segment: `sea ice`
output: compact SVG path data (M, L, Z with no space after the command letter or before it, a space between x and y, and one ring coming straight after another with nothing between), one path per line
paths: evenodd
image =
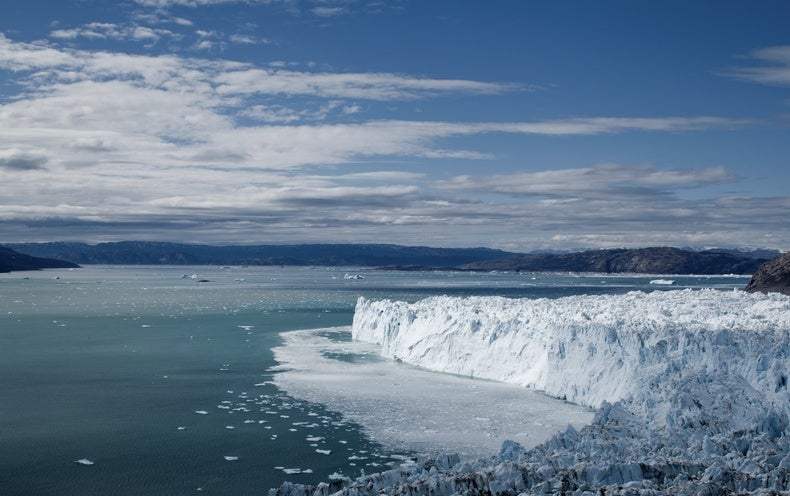
M327 405L347 418L362 425L372 439L393 449L428 452L453 451L470 458L495 454L503 441L514 438L528 446L533 446L566 428L569 422L579 427L592 421L593 414L590 410L512 385L435 373L387 360L361 360L343 361L326 357L351 354L372 356L381 352L377 345L327 338L348 335L347 327L282 333L283 345L274 349L276 360L280 363L273 378L275 384L292 396ZM490 417L493 421L483 426L474 418L483 416ZM531 421L538 419L541 425L536 425ZM332 424L341 427L343 423Z
M88 459L83 458L83 459L76 460L75 463L82 465L89 466L94 465L94 462Z

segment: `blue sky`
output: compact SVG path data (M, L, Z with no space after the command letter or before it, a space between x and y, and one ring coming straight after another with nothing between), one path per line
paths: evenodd
M656 245L790 249L790 5L785 1L584 1L154 0L32 0L0 3L0 242L71 240L93 242L133 239L222 244L375 242L438 246L486 246L518 251Z

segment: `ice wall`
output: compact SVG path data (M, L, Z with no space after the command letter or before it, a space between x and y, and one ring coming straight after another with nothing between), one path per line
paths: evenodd
M354 339L381 344L382 355L433 370L502 381L542 390L551 395L592 407L627 399L650 402L657 392L700 372L743 381L768 402L790 416L790 394L787 387L790 356L787 346L790 329L790 299L785 296L704 290L681 290L646 293L636 292L620 295L585 295L554 299L509 299L498 297L433 297L411 304L390 300L372 301L360 298L356 307L352 331Z

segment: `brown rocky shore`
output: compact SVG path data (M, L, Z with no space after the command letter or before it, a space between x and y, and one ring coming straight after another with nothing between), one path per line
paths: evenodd
M790 251L764 263L760 266L745 288L746 292L776 292L790 295Z

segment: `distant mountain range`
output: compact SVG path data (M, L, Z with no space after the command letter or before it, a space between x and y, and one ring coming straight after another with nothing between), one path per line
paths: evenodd
M465 270L486 271L498 270L505 271L560 271L614 273L679 274L753 274L761 264L772 257L765 258L734 254L731 250L719 250L693 251L667 247L654 247L637 249L616 249L596 250L563 254L528 254L497 260L476 262L465 264L460 267Z
M435 268L449 268L472 262L509 257L518 254L504 251L485 248L443 248L415 247L386 244L314 244L292 245L221 246L182 244L161 242L125 241L93 245L67 242L6 244L9 248L31 255L71 261L79 264L204 265L246 265L347 266L420 265Z
M0 247L0 273L5 273L15 271L19 271L36 270L48 268L76 268L80 266L67 261L50 259L31 256L17 252L8 248Z
M93 245L68 242L6 244L9 248L28 255L82 264L162 265L245 265L356 266L379 267L409 270L442 269L481 271L559 271L615 273L692 274L753 274L762 263L781 253L765 250L746 252L720 249L701 251L665 247L632 249L611 249L559 254L555 253L521 254L485 248L439 248L404 246L388 244L314 244L292 245L219 246L153 242L125 241Z

